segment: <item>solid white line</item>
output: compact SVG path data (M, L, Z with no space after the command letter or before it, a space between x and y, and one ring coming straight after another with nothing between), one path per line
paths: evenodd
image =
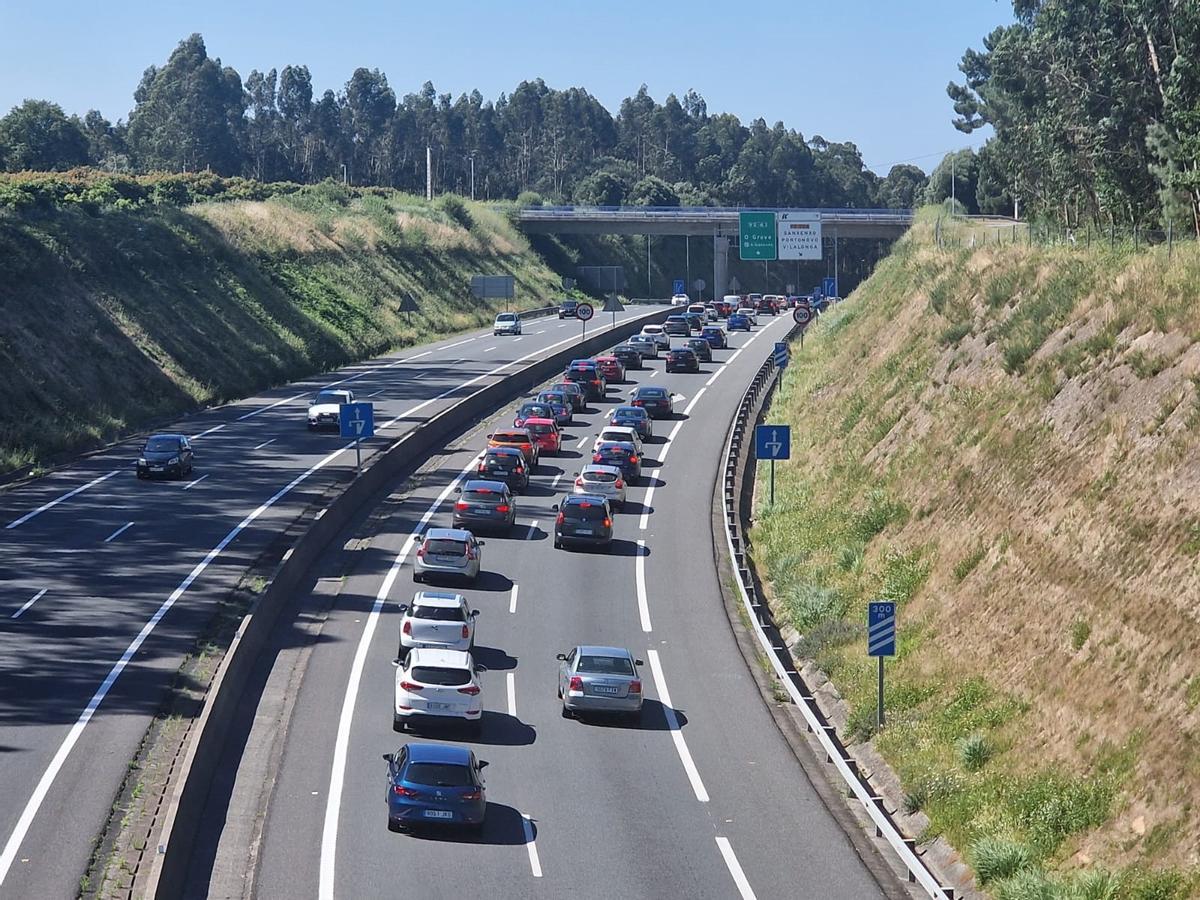
M576 449L580 449L583 448L589 439L589 436L585 435L578 441L576 445Z
M684 768L698 801L708 802L709 798L682 734L665 682L657 650L649 647L647 654L655 684L656 691L663 706L669 729Z
M29 600L10 616L11 619L15 619L19 617L33 605L38 600L47 593L47 589L44 588L39 591Z
M319 879L319 900L334 900L334 891L338 829L350 733L358 691L370 644L376 629L383 606L400 570L429 521L466 475L475 469L483 453L479 453L450 482L430 505L394 560L379 589L358 643L344 697L336 735L322 834Z
M431 355L434 351L430 350L419 354L399 360L398 360L396 364L405 363Z
M513 342L519 342L524 339L522 338L524 337L516 337Z
M290 403L307 395L310 392L303 392L259 408L243 415L237 417L235 421L242 421L253 417L282 405ZM332 384L337 384L342 382L335 382Z
M551 484L552 489L557 486L563 475L562 471L556 475Z
M650 375L650 379L658 376L660 370L653 370Z
M680 429L681 429L684 423L683 421L678 421L672 429L668 436L668 445L673 442Z
M516 610L519 587L519 585L514 583L512 587L509 608L510 614L515 614Z
M372 398L378 395L383 392L387 388L381 388L367 395L368 398Z
M254 450L258 450L263 448L272 443L277 439L273 438L268 440L261 443L253 448Z
M707 388L701 388L692 399L684 410L684 415L690 415L692 410L706 389Z
M537 532L537 528L539 520L532 520L528 526L529 532L528 539L535 539ZM514 606L515 604L515 597L514 599Z
M197 440L225 428L227 424L219 424L197 434L192 436L190 440Z
M724 364L714 372L714 373L706 382L706 387L711 386L720 375L726 369Z
M482 351L486 353L487 353L497 349L498 345L495 345L484 349L486 350Z
M478 339L474 337L448 345L441 349L450 349L461 346L474 341Z
M517 714L516 710L515 687L515 674L508 671L506 680L507 682L508 706L508 714L515 718Z
M742 900L756 900L756 896L749 883L728 839L718 835L715 839L722 856L734 880Z
M533 877L538 878L542 877L542 871L533 831L532 824L528 816L522 815L523 830L532 873Z
M413 378L415 380L419 380L432 373L428 370L422 370L422 371L414 375Z
M647 528L649 515L651 507L651 502L655 488L653 484L647 488L642 502L643 510L639 522L639 529L644 530ZM656 480L661 470L655 469L648 473L648 477L652 480Z
M184 486L182 490L189 490L197 484L208 478L211 473L207 473L202 475Z
M80 493L118 474L120 470L114 470L72 490L61 496L43 505L6 525L6 529L13 529L46 511Z
M635 577L637 598L641 627L644 632L650 632L652 629L648 605L645 575L645 562L646 556L644 540L637 540L638 552L635 562Z
M102 543L110 543L135 524L132 520L119 528L107 537Z

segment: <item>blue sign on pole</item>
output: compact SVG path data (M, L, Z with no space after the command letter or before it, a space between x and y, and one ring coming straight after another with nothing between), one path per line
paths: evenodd
M782 369L787 367L789 360L789 351L787 342L776 342L774 345L774 363L776 367Z
M344 438L368 438L374 436L373 409L373 404L368 402L341 403L339 409L340 435Z
M895 656L895 642L896 606L894 602L870 602L868 613L868 655L874 657Z
M784 425L758 425L755 430L755 446L756 458L762 460L785 460L790 458L790 426Z
M685 279L675 279L673 282L673 294L685 294L686 290Z
M835 277L824 277L822 287L822 292L824 296L833 297L837 296L837 283Z

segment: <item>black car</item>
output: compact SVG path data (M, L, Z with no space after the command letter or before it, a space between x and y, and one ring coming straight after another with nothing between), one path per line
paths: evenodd
M688 319L685 315L670 315L663 324L663 330L667 335L688 337L691 332L691 326Z
M477 532L489 528L502 531L508 530L515 522L516 511L515 502L506 482L495 480L470 479L466 481L457 490L460 496L454 507L452 528L464 528Z
M609 547L613 537L613 526L612 513L606 498L589 494L567 495L553 507L557 512L554 533L554 547L559 550L566 545L583 545Z
M158 476L180 478L192 472L194 454L188 437L181 434L157 434L149 437L142 448L137 461L136 472L138 478L148 478Z
M626 441L604 441L593 453L592 461L594 465L610 466L621 470L622 475L630 486L634 486L640 477L641 471L641 462L634 444Z
M666 360L666 372L676 371L699 372L699 359L694 351L686 347L678 347L669 351Z
M673 403L670 393L667 389L660 387L643 386L636 389L633 394L629 405L644 408L652 418L670 418L673 414Z
M564 374L564 379L578 385L584 392L586 399L599 401L603 400L607 391L607 383L603 375L592 361L577 361L570 364Z
M487 479L504 481L512 491L525 491L529 484L529 474L522 451L515 447L496 447L487 449L477 468L477 473Z
M651 417L645 408L633 406L621 406L614 409L609 418L611 424L615 426L631 427L636 430L640 438L644 441L653 436L653 429Z
M621 362L625 369L639 369L643 368L643 362L641 353L638 348L630 344L620 344L613 348L611 355Z
M701 361L708 362L712 362L712 347L708 340L702 337L697 338L690 338L684 342L684 347L692 350Z
M560 304L558 311L558 319L571 318L576 318L579 304L579 300L569 299L564 299Z
M689 333L694 332L699 333L707 323L706 318L696 313L689 313L684 316L689 326Z

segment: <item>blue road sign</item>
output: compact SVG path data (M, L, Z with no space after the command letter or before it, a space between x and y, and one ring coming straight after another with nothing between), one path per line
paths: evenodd
M787 342L776 342L774 345L774 362L776 367L782 369L787 367L789 360L789 352Z
M682 294L686 293L686 285L684 279L674 279L673 284L673 294Z
M832 297L837 296L837 285L835 277L824 277L822 287L822 292L824 296Z
M342 438L368 438L374 435L373 412L373 404L368 402L356 402L340 404L339 410L340 434Z
M872 657L895 656L895 638L896 606L894 602L870 602L868 613L868 655Z
M760 460L785 460L790 458L790 426L784 425L758 425L755 430L755 446L756 458Z

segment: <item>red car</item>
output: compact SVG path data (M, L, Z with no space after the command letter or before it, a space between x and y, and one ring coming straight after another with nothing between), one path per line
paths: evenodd
M557 454L561 452L561 433L555 421L550 418L533 417L525 421L525 427L530 433L534 442L538 446L539 453L552 453Z
M609 355L607 356L599 356L595 358L598 368L604 376L606 381L610 383L625 381L625 369L622 363L614 356Z

